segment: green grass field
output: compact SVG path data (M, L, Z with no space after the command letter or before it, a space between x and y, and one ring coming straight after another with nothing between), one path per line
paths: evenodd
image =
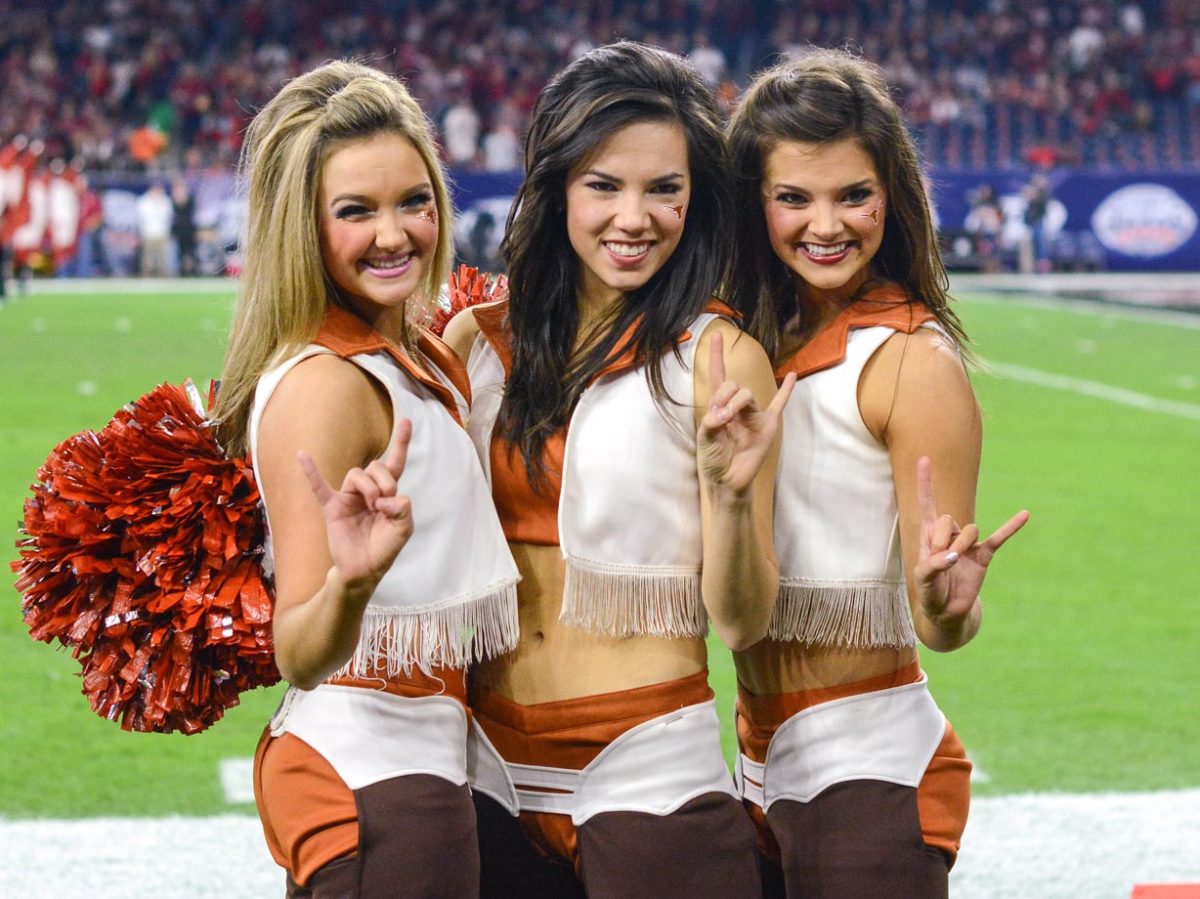
M1032 523L1001 553L985 591L985 623L979 638L958 654L924 654L934 692L988 780L976 787L980 795L1035 791L1119 791L1200 786L1200 471L1200 421L980 373L974 379L988 418L978 516L985 531L1022 506L1032 510ZM4 562L15 558L16 523L34 471L57 441L84 428L100 428L116 408L164 380L206 380L218 373L233 287L205 293L36 295L0 308L0 512ZM251 693L213 729L195 737L129 734L93 715L79 691L76 662L66 653L28 639L10 574L0 590L0 815L11 817L200 814L228 811L216 773L220 759L250 756L279 689ZM1095 314L993 297L966 297L959 309L982 359L1090 381L1184 404L1200 405L1200 330L1120 313ZM733 676L727 657L714 643L711 666L723 711L731 708Z

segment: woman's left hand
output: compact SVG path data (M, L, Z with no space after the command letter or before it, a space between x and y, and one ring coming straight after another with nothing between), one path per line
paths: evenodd
M953 628L967 617L977 602L987 569L994 555L1029 519L1029 511L1022 510L1013 516L984 541L979 542L979 529L973 522L962 527L949 515L938 515L932 482L932 462L923 455L917 462L917 492L922 521L918 559L914 572L915 601L934 626Z
M796 380L792 373L787 376L766 409L760 410L751 389L726 378L723 337L716 332L709 343L709 379L712 390L709 406L700 422L697 435L701 478L710 485L718 485L740 496L748 491L764 461L779 429L781 416Z

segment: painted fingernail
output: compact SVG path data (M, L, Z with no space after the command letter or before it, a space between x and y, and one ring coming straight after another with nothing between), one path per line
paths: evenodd
M956 562L959 556L957 552L948 552L945 556L945 561L948 563L952 563Z

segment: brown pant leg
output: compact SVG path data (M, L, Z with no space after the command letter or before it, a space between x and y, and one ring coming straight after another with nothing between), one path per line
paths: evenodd
M691 800L675 812L664 816L634 812L607 812L595 815L578 828L582 875L588 899L629 899L633 897L668 899L756 899L761 895L753 826L738 801L725 793L709 793Z
M316 871L311 877L307 887L300 887L289 873L287 877L287 888L286 899L351 899L358 896L358 868L359 856L350 856L334 860Z
M781 800L774 803L767 815L772 830L780 845L788 899L936 899L948 896L948 868L946 855L923 842L915 789L881 781L862 780L832 785L809 803Z
M431 775L407 775L379 782L354 792L359 838L356 854L332 860L312 873L306 886L300 886L289 873L287 880L287 899L475 899L479 890L479 862L474 812L468 788Z
M358 878L360 887L355 899L471 899L478 896L480 870L474 810L468 786L457 786L437 776L417 774L397 777L354 791L359 818ZM314 892L314 899L325 898Z

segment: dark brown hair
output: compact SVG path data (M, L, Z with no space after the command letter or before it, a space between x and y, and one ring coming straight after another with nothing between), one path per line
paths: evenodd
M508 268L513 367L497 420L498 434L520 450L535 485L543 482L542 450L548 437L565 424L584 390L606 362L630 326L637 365L644 365L656 402L668 402L660 364L666 349L702 310L726 274L730 253L727 236L733 201L721 121L710 89L689 62L666 51L628 41L593 49L559 72L540 94L533 110L525 148L525 178L515 200L501 249ZM643 122L677 123L685 134L692 187L683 237L668 261L645 285L627 294L604 335L574 354L579 322L578 285L579 261L568 239L565 204L567 180L615 131Z
M877 279L863 286L864 291L884 280L899 283L907 289L913 301L924 303L961 349L967 338L958 318L949 307L948 278L940 256L917 150L878 67L843 50L813 50L800 58L783 62L758 75L742 100L728 130L737 187L737 239L730 287L731 301L746 315L749 330L775 358L784 326L797 313L801 330L809 328L814 311L798 303L794 275L771 248L761 202L766 156L784 141L822 144L852 138L872 159L887 196L883 241L871 264Z

